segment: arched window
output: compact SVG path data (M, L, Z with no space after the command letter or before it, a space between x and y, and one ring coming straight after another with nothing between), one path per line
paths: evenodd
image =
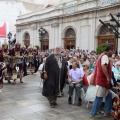
M74 29L70 28L66 30L65 37L75 37L76 35Z
M30 44L30 37L29 33L26 32L24 35L24 39L23 42L24 40L24 45L28 48Z
M41 49L44 50L44 51L49 49L49 35L47 31L45 31L45 33L41 36L43 37L43 41L41 43Z
M26 39L30 39L30 37L28 33L26 33L24 37Z
M99 31L98 41L98 45L105 44L109 44L107 45L113 46L114 50L116 49L116 39L114 34L113 31L111 31L108 27L104 26L101 26L100 30Z
M73 28L68 28L65 33L64 47L66 49L75 49L76 45L76 36L75 32Z
M45 31L44 35L43 33L43 38L46 39L50 38L49 37L49 35L47 31Z
M100 31L99 35L103 35L110 34L114 34L113 31L111 31L108 27L102 26L100 30Z

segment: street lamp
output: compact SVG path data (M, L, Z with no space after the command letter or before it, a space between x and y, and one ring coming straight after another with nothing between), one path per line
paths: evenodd
M43 36L44 38L43 34L44 35L46 31L45 30L42 26L41 26L39 30L38 29L39 35L39 40L41 43L42 46L42 41L44 40ZM42 51L42 47L41 45L41 49Z
M119 18L118 19L117 21L112 14L110 14L111 18L110 23L115 31L117 31L117 34L115 34L116 40L116 55L118 55L118 43L119 33L120 35L119 30L120 25L119 21L120 13L119 13L115 16Z
M118 39L120 35L119 30L120 25L119 20L120 14L119 12L116 16L118 17L118 20L116 20L114 16L110 13L111 19L109 24L104 23L102 20L99 20L101 23L114 33L114 34L116 38L116 55L118 55Z
M9 50L10 48L10 40L12 37L12 33L10 32L7 34L7 38L9 39L8 43L9 41Z

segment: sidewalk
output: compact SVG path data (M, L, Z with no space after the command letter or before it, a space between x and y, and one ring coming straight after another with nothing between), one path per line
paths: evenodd
M28 76L23 79L24 83L23 84L18 81L20 80L17 80L17 85L9 84L5 81L4 82L4 87L0 96L0 120L90 120L89 115L90 110L91 108L91 104L89 109L86 107L86 103L82 103L84 104L81 106L77 106L77 104L73 105L68 105L67 100L68 95L67 94L67 88L65 88L65 93L64 97L58 98L58 106L55 108L50 108L49 104L47 100L43 95L42 97L42 87L40 87L40 84L39 73L31 75ZM112 119L108 118L107 119L103 117L103 120L113 120L113 117Z

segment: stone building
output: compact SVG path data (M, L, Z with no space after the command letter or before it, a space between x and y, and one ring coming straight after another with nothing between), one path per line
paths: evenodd
M66 49L76 48L78 47L81 49L95 50L98 45L103 44L107 44L105 43L112 45L116 50L116 39L114 33L100 23L99 20L100 19L106 23L110 23L110 18L111 20L110 14L111 12L114 16L120 12L120 0L61 0L61 2L56 6L49 7L45 9L34 12L28 14L22 15L19 16L16 23L17 33L17 38L20 42L24 41L26 46L29 46L30 44L34 45L38 45L44 50L49 48L49 49L53 48L58 45L59 45ZM39 40L39 35L38 31L41 26L47 31L43 34L44 39L41 44ZM120 41L118 44L118 48L120 49Z

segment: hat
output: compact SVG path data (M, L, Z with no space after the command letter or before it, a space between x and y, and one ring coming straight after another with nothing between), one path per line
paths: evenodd
M33 48L34 50L38 50L37 49L34 45Z
M26 48L26 47L23 42L21 45L21 48Z
M16 45L21 45L21 43L19 43L18 39L15 44Z
M1 45L4 46L8 46L6 39L5 39L3 44Z
M33 49L32 45L30 44L31 45L27 48L29 49Z

